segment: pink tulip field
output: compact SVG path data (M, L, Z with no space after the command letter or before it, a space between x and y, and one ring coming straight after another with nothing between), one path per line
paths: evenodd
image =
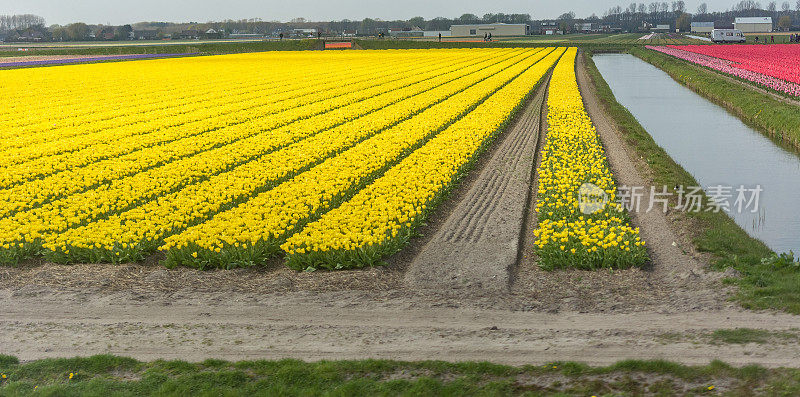
M675 46L647 46L647 48L666 54L746 80L773 90L793 96L800 96L800 45L788 44L779 44L775 45L697 45Z

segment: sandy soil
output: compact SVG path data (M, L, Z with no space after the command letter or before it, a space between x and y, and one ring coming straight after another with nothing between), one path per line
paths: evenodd
M559 360L574 360L603 365L625 358L662 358L696 365L717 358L739 365L755 363L771 366L796 366L800 348L796 341L781 339L767 345L728 345L696 340L693 336L721 328L749 327L773 331L800 329L800 317L781 314L747 312L728 301L729 292L720 284L721 273L707 272L701 256L694 254L673 221L659 212L634 218L649 243L654 263L643 269L589 272L572 270L552 272L540 271L530 250L530 232L536 215L528 212L520 259L509 273L510 286L504 291L487 288L429 290L409 287L404 281L410 264L434 239L471 191L492 159L515 146L507 139L515 134L503 134L431 219L409 248L387 260L387 267L332 273L298 273L281 266L280 259L259 268L224 271L168 270L153 263L122 265L61 265L33 263L14 268L0 267L0 353L16 355L23 359L114 353L142 359L177 358L194 361L212 357L230 359L294 357L307 360L357 358L483 360L513 364L544 363ZM580 66L579 82L619 183L647 185L610 121L603 114Z
M467 194L450 213L447 219L439 225L437 232L412 261L405 278L409 287L442 290L458 288L475 289L481 291L492 290L502 293L508 291L510 284L510 270L516 265L523 241L521 237L530 199L530 186L534 170L532 166L538 147L541 123L540 117L544 108L548 76L523 110L514 126L505 133L505 139L499 142Z

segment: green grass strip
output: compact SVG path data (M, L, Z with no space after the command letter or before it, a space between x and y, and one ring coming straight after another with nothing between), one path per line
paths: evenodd
M305 362L296 360L231 362L219 360L207 360L202 362L166 361L141 362L130 358L104 355L81 358L47 359L21 363L15 357L0 355L0 395L96 396L183 395L280 395L291 396L334 395L436 395L453 396L474 395L489 396L534 395L586 396L597 395L682 395L721 394L737 396L766 395L798 395L800 391L800 369L769 369L758 366L733 367L720 361L714 361L704 366L688 366L666 361L622 361L606 367L593 367L573 362L558 362L517 367L480 362L453 363L438 361L409 362L378 360Z

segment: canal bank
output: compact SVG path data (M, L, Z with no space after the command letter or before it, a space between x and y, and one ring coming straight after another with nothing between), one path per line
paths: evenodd
M693 213L671 211L668 215L670 226L689 245L682 247L715 269L726 271L723 275L730 283L738 286L735 298L743 307L751 309L776 309L800 314L800 268L785 259L778 257L762 242L751 237L724 213L705 212ZM580 85L584 98L593 97L600 102L599 113L590 115L602 117L612 120L614 133L624 141L627 154L633 161L648 183L655 186L668 185L671 191L675 185L699 185L697 180L661 148L630 112L617 101L608 85L596 67L589 52L579 59L578 69L588 77ZM673 198L671 204L676 205Z
M795 203L800 194L800 157L790 151L783 149L724 109L678 83L661 70L630 54L599 54L594 57L594 62L620 104L626 107L653 138L673 159L691 173L709 195L725 201L731 210L727 212L747 234L765 242L776 253L800 252L800 209ZM746 203L739 201L739 191L743 186Z

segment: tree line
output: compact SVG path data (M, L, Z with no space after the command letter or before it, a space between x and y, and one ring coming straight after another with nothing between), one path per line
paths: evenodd
M637 31L647 24L666 24L686 30L692 21L699 22L713 22L723 25L732 24L736 17L771 16L780 28L789 28L800 23L800 0L794 0L794 4L788 1L780 2L772 1L763 6L760 2L752 0L743 0L733 4L725 11L709 11L707 3L701 3L696 10L688 10L683 0L669 2L631 3L627 7L620 6L610 7L601 18L593 15L585 20L590 21L594 20L618 26L627 31Z
M31 14L22 14L20 15L0 15L0 32L19 29L27 29L32 27L43 26L45 25L45 18Z
M140 22L135 24L116 26L90 25L80 22L61 26L56 24L46 28L44 18L33 14L11 15L0 15L0 33L17 32L17 37L24 37L18 32L27 32L28 38L35 32L40 40L81 41L89 39L106 40L128 40L135 30L154 32L153 38L158 38L188 30L205 32L209 29L230 33L243 33L272 35L297 29L314 29L327 35L343 34L372 35L398 28L418 28L429 31L444 31L457 24L500 23L522 23L531 25L535 33L541 21L533 20L530 14L487 13L481 16L469 12L454 18L438 17L431 19L416 17L405 20L386 20L367 18L360 20L345 20L320 22L308 21L301 17L287 22L267 21L257 18L200 23ZM670 1L655 1L648 3L630 3L626 6L619 5L610 8L599 18L596 14L578 19L573 11L562 13L556 20L561 30L568 32L574 29L576 23L598 23L625 31L642 31L653 25L664 24L688 30L692 21L713 22L722 25L732 24L736 17L772 16L778 28L789 28L800 24L800 0L778 2L770 1L765 6L754 0L740 0L724 11L709 11L706 3L700 4L696 10L688 10L684 0ZM13 39L14 35L8 35L7 39Z

